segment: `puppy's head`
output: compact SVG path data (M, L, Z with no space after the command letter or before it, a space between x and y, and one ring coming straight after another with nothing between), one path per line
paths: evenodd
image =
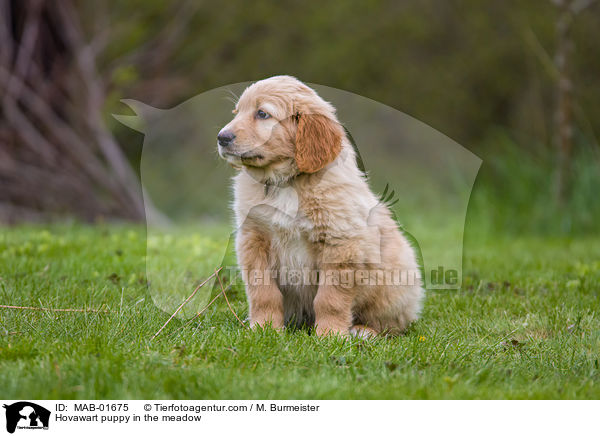
M269 178L288 179L300 173L313 173L319 171L335 159L341 151L344 132L335 115L335 109L321 98L316 92L293 77L287 76L277 76L254 83L247 88L240 98L234 111L235 117L219 133L217 138L219 155L236 167L244 167L252 171L259 170Z

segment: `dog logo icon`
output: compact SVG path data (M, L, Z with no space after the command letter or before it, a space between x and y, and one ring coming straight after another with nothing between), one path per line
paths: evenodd
M17 428L22 429L48 429L50 416L51 412L45 408L31 402L26 402L17 402L10 405L2 405L6 410L6 428L9 433L14 433Z

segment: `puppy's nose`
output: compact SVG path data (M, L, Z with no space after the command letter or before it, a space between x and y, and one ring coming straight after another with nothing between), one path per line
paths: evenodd
M222 131L218 134L217 138L219 145L223 147L226 147L230 145L236 137L234 133L230 131Z

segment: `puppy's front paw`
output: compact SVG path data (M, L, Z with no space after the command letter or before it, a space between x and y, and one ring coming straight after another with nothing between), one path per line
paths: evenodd
M340 326L336 326L324 324L318 324L315 329L318 336L338 335L343 336L349 336L350 333L348 328Z
M377 331L369 327L362 325L354 325L350 330L350 334L355 337L358 338L364 339L368 339L376 337L378 335Z
M254 316L250 321L250 327L253 329L262 329L266 326L269 326L277 330L282 330L284 327L283 317L279 316L275 316L271 314L272 315Z

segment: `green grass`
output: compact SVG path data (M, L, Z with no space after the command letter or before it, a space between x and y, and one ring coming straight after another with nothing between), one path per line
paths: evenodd
M600 260L600 238L552 239L538 237L504 240L466 237L463 291L429 291L422 318L401 338L368 340L319 338L304 332L249 331L242 328L220 298L197 322L179 330L186 321L175 318L157 339L149 340L171 314L157 309L145 284L145 231L138 227L61 225L48 228L24 227L4 229L0 244L0 304L61 308L107 308L111 313L63 313L0 309L0 396L4 398L72 399L161 398L188 399L289 398L353 399L482 398L600 398ZM170 265L172 256L186 257L192 244L211 244L209 235L195 241L178 232L169 242L171 249L154 253ZM232 291L230 297L239 316L247 315L243 294ZM177 295L178 301L191 292L190 288Z

